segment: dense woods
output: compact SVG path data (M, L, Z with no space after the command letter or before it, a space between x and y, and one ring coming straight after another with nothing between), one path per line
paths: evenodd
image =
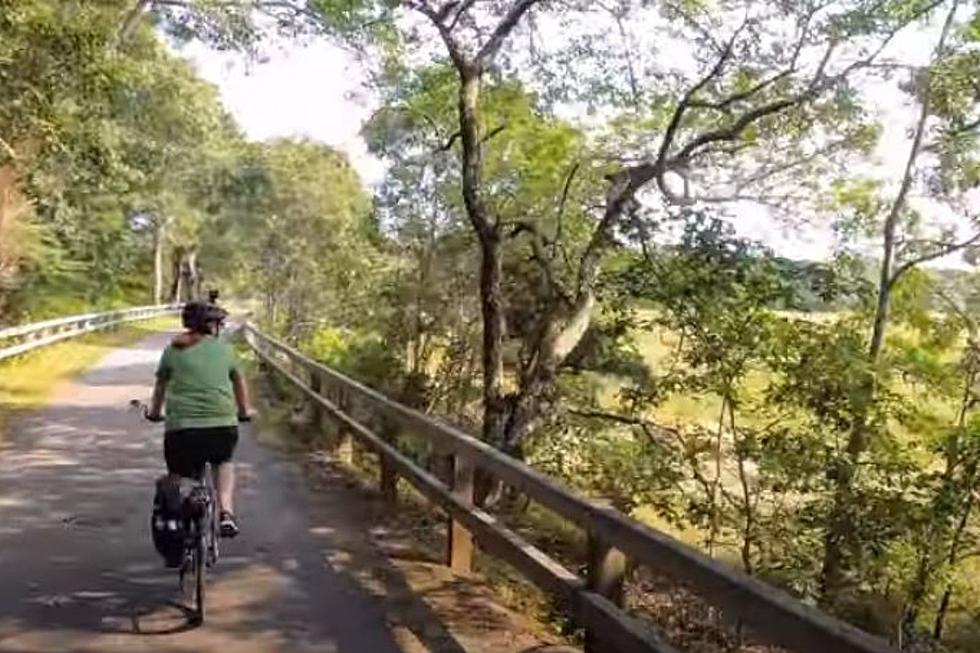
M101 306L187 298L212 285L257 304L263 323L305 350L404 401L463 426L497 446L753 575L758 575L909 650L976 650L980 645L980 349L980 285L972 270L979 249L980 9L968 0L751 0L571 1L290 0L285 2L0 0L0 314L6 323ZM378 106L361 134L387 171L380 186L367 190L342 153L309 141L249 142L178 50L192 38L254 58L270 38L328 39L358 59ZM826 240L835 252L827 259L793 262L743 234L749 216ZM481 499L491 506L508 498L486 482Z

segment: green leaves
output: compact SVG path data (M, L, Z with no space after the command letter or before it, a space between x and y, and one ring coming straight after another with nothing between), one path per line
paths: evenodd
M370 322L377 307L370 292L383 263L375 244L376 234L370 218L370 204L357 175L344 155L328 147L308 140L282 140L249 147L226 173L220 195L222 199L209 225L212 233L223 234L212 242L205 239L205 265L210 257L210 267L246 292L261 296L270 325L296 340L314 334L328 315L331 325L349 327Z

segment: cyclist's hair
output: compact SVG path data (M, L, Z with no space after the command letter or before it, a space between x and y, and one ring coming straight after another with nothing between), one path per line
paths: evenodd
M184 305L181 316L183 326L190 331L199 334L211 334L208 324L215 323L220 324L227 316L227 312L216 305L205 302L197 301L192 301Z

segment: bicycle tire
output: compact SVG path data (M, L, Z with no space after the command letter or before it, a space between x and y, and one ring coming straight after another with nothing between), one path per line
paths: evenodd
M199 528L198 532L197 543L194 554L195 582L196 620L199 625L204 624L205 612L207 551L206 538L203 533Z
M210 568L217 564L219 557L219 540L220 538L218 521L214 513L214 509L212 508L209 515L209 519L210 527L208 535L208 556L207 561Z

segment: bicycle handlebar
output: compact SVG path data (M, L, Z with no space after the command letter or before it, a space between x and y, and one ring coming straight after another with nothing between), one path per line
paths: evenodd
M165 416L159 416L151 417L149 413L149 406L145 403L137 399L130 400L130 406L139 410L143 418L152 423L161 423L165 421ZM240 423L250 423L253 419L253 415L249 414L241 414L237 416L237 421Z

